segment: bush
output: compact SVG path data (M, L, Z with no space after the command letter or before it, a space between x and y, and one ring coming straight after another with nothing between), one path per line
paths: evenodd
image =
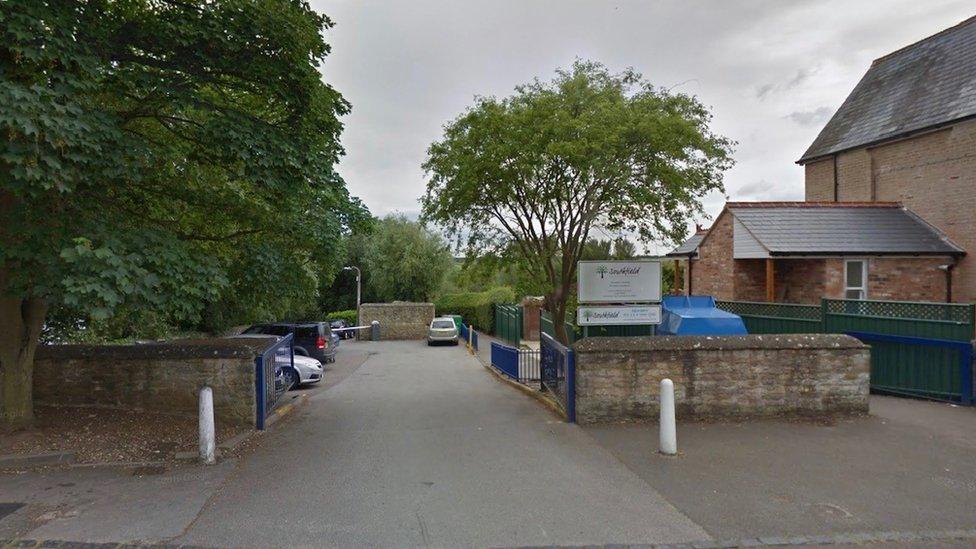
M351 310L336 311L327 314L326 319L330 321L333 320L344 320L351 326L355 326L358 319L357 311L353 309Z
M452 314L461 315L466 325L473 325L478 329L490 333L494 333L494 304L510 304L516 302L516 295L512 288L507 286L501 286L482 292L474 292L447 294L440 297L434 302L437 316Z

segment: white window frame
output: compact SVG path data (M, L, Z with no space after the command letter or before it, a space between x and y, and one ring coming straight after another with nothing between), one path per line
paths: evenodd
M868 299L868 274L869 264L867 258L850 258L844 260L843 295L843 299L853 299L864 300ZM848 286L848 277L849 265L856 262L861 264L862 286ZM861 297L857 298L852 298L848 296L848 291L861 291Z

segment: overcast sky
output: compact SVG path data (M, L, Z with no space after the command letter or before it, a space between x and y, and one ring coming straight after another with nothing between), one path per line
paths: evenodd
M633 66L652 83L695 95L714 112L713 130L737 141L736 166L725 175L727 195L736 200L803 200L803 173L796 161L875 58L964 20L976 13L972 0L703 1L435 0L312 0L312 5L337 23L327 38L333 49L322 69L326 79L353 104L342 139L347 153L338 167L353 194L360 196L375 215L398 211L413 217L419 212L418 198L426 187L421 166L428 145L440 137L443 124L462 113L476 95L509 96L514 86L537 77L549 79L557 67L568 67L576 57L602 62L614 71ZM708 213L716 215L725 199L717 194L706 201Z

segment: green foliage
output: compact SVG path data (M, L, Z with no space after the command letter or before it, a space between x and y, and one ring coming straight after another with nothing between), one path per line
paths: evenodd
M328 320L344 320L351 326L356 326L358 319L357 311L354 309L350 310L335 311L328 313L325 318Z
M342 151L338 139L349 104L321 79L318 66L329 50L321 35L332 23L303 2L289 0L188 2L43 2L10 0L0 11L0 129L5 145L0 158L0 279L4 296L40 297L97 321L125 308L145 307L174 322L198 321L213 329L236 322L270 318L314 304L318 286L334 276L343 234L366 217L365 208L349 195L333 167Z
M364 273L369 272L370 295L383 302L401 301L428 301L440 287L452 264L453 259L447 246L441 237L427 230L419 223L410 221L401 215L390 215L378 221L368 239L364 256Z
M437 315L457 314L461 315L465 323L490 332L494 330L494 304L511 304L517 301L516 295L512 288L507 286L501 286L481 292L472 292L441 295L435 302L435 309Z
M321 78L319 67L329 49L322 36L332 23L301 0L210 0L206 2L127 0L8 0L0 4L0 256L0 335L0 388L0 420L13 425L31 420L31 360L48 309L57 316L44 336L59 341L58 333L132 337L200 326L215 329L242 321L271 318L315 308L317 289L335 275L344 235L369 216L360 202L349 195L334 166L343 152L338 139L349 104Z
M564 313L584 245L592 229L637 235L642 242L681 240L690 217L704 215L700 200L709 192L723 190L722 173L732 165L732 142L710 131L711 112L694 97L654 87L631 69L614 75L600 64L578 61L568 70L558 72L553 82L536 81L518 87L512 96L502 99L484 97L445 127L443 138L430 146L424 168L430 179L422 203L424 218L442 226L475 257L514 249L523 259L534 280L545 280L547 306L558 317Z

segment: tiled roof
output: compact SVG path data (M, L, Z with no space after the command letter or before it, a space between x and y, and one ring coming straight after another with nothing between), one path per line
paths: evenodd
M672 251L666 254L667 257L682 256L696 256L698 245L707 233L707 231L700 231L690 237Z
M966 253L937 229L897 203L867 203L779 202L757 203L729 202L726 208L771 255L850 255L854 254L921 255L958 255Z
M876 60L798 162L803 163L841 151L863 146L946 124L955 120L976 116L976 16L955 26Z

